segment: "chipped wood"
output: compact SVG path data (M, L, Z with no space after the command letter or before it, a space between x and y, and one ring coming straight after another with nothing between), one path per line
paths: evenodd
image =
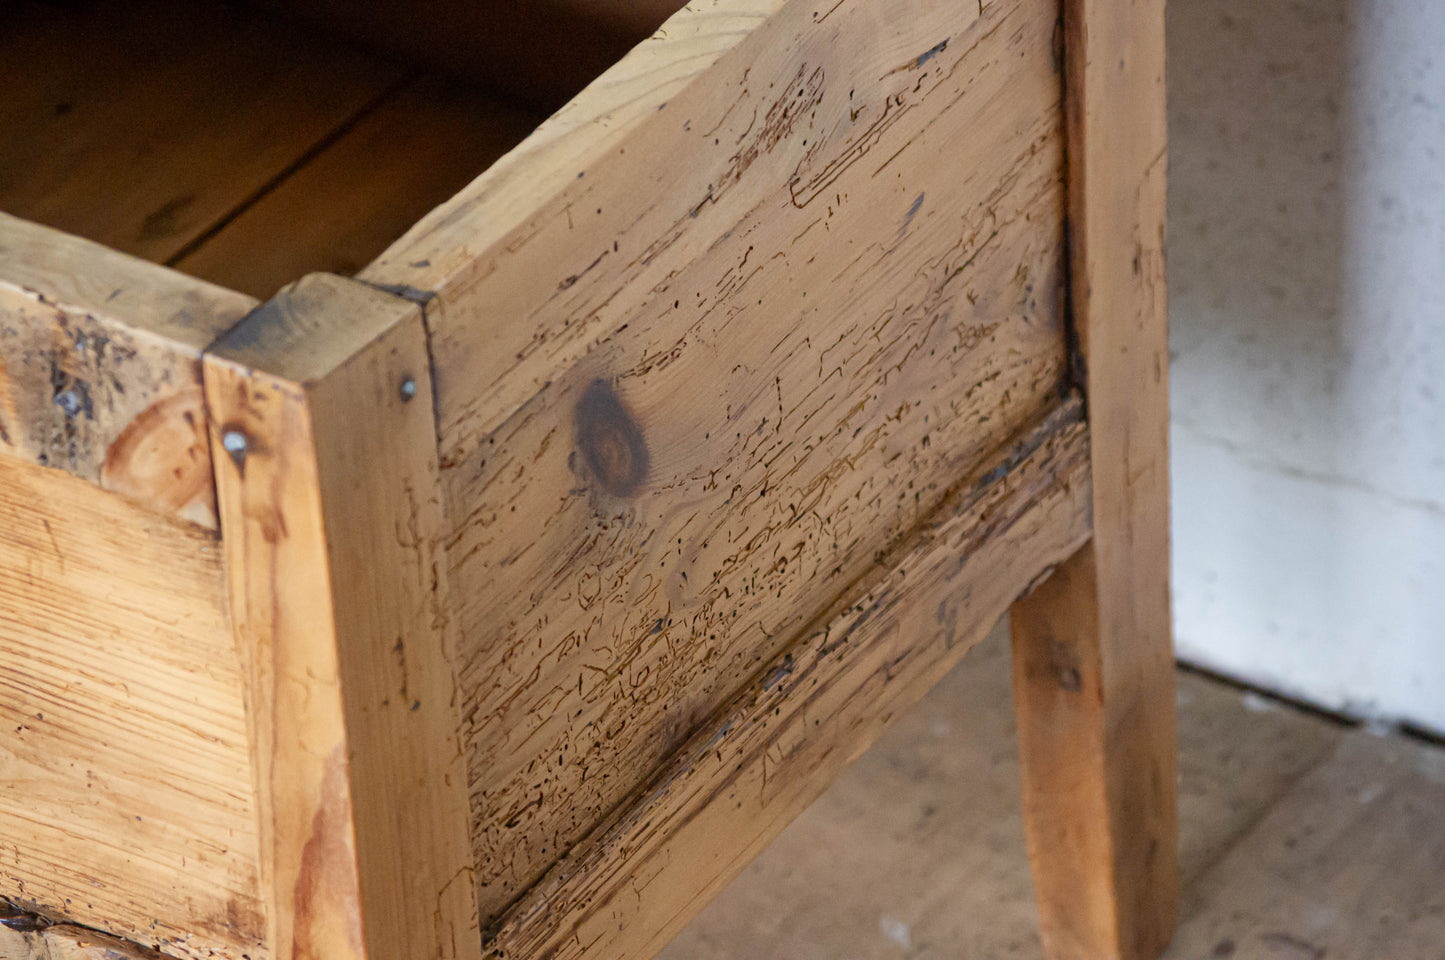
M254 306L253 300L44 227L0 214L0 452L73 474L161 513L214 529L216 525L213 484L200 381L200 351Z
M22 910L5 900L0 898L0 958L7 960L164 960L164 955L134 943L71 923L56 923L45 918Z

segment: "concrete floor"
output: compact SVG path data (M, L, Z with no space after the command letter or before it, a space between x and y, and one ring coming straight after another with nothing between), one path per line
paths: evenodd
M1168 960L1445 960L1445 750L1411 740L1352 729L1199 676L1179 674L1181 860L1185 890L1181 924ZM1006 637L997 630L730 885L661 955L667 960L1042 960L1022 831Z

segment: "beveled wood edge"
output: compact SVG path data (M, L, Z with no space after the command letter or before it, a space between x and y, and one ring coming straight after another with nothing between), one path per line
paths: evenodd
M318 273L289 286L217 342L203 360L225 555L237 641L245 669L270 947L273 955L386 958L412 955L473 960L481 952L471 867L470 823L448 603L428 347L418 307L351 280Z
M962 483L941 507L809 627L788 650L771 661L684 745L632 799L569 852L487 931L487 960L641 958L652 956L730 879L880 734L889 720L917 700L989 630L1014 600L1087 541L1090 531L1089 431L1077 396L1062 401Z

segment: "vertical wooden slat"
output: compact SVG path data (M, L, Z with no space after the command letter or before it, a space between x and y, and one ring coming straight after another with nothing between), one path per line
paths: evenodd
M250 316L208 354L205 362L223 538L237 634L248 668L249 711L260 808L263 881L270 893L269 937L273 957L391 960L404 957L475 958L481 950L470 870L465 768L459 747L451 630L446 613L446 566L439 541L444 509L438 490L430 370L419 309L352 281L320 275L304 278Z
M1047 950L1052 960L1145 960L1160 953L1171 936L1177 910L1174 703L1169 601L1167 333L1163 252L1166 155L1163 0L1065 0L1072 304L1092 438L1094 540L1013 610L1016 685L1029 841Z

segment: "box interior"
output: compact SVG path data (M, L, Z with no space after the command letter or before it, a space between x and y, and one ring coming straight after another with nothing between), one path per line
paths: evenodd
M535 5L447 0L408 4L382 0L348 6L321 0L243 4L216 0L113 2L0 2L0 209L261 298L309 271L355 274L431 208L450 197L533 130L541 120L666 16L671 0L652 0L636 9L592 0L565 0ZM561 39L579 53L536 65L532 76L510 67L538 44L539 8L547 6L553 49Z

